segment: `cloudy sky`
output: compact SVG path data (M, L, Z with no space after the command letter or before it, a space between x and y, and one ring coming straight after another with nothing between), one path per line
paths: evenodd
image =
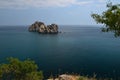
M52 23L56 23L62 25L96 25L96 24L92 18L91 18L90 14L95 13L100 13L106 9L106 3L110 0L0 0L0 25L28 25L36 21L42 21L48 24ZM111 0L114 4L119 3L120 3L119 0Z

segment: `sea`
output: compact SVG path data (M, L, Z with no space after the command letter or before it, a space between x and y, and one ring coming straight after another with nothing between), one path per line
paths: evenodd
M116 38L112 32L102 32L101 29L104 26L92 26L86 25L88 26L82 25L59 25L59 29L60 33L56 34L40 34L36 32L29 32L28 29L29 26L0 26L0 63L4 63L6 62L6 58L11 57L19 58L20 60L24 60L29 58L32 60L34 60L39 67L40 68L38 69L43 71L45 77L47 77L51 75L53 75L57 76L57 75L66 73L67 74L79 74L85 76L92 76L96 75L97 77L110 78L117 79L120 75L120 38L118 37Z

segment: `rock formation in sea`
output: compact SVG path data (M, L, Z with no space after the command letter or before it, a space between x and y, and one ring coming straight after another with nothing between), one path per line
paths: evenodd
M31 25L28 30L31 32L38 32L44 34L57 34L58 32L58 25L56 24L47 25L47 27L43 22L39 22L37 21Z

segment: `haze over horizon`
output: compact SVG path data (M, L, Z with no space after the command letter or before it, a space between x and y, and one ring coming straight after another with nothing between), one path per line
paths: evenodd
M96 25L95 21L92 19L90 15L93 13L102 13L105 9L106 11L106 2L107 4L108 0L10 0L12 1L6 0L0 0L0 25L29 25L36 21L42 21L46 23L47 24L55 23L59 25ZM120 2L117 0L112 0L110 1L114 3L112 4L117 4Z

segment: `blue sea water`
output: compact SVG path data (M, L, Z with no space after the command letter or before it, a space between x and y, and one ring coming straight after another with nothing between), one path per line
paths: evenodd
M120 38L115 38L113 33L105 33L101 32L101 27L95 26L68 26L70 25L62 26L63 25L59 26L59 30L63 33L60 33L56 35L45 34L41 34L34 32L28 32L28 27L26 26L1 26L0 29L0 61L1 63L5 62L6 58L9 57L16 57L22 60L29 58L35 60L35 61L38 65L40 70L44 71L45 76L60 74L65 73L75 73L83 75L88 75L92 76L94 73L99 77L109 77L116 78L120 76Z

